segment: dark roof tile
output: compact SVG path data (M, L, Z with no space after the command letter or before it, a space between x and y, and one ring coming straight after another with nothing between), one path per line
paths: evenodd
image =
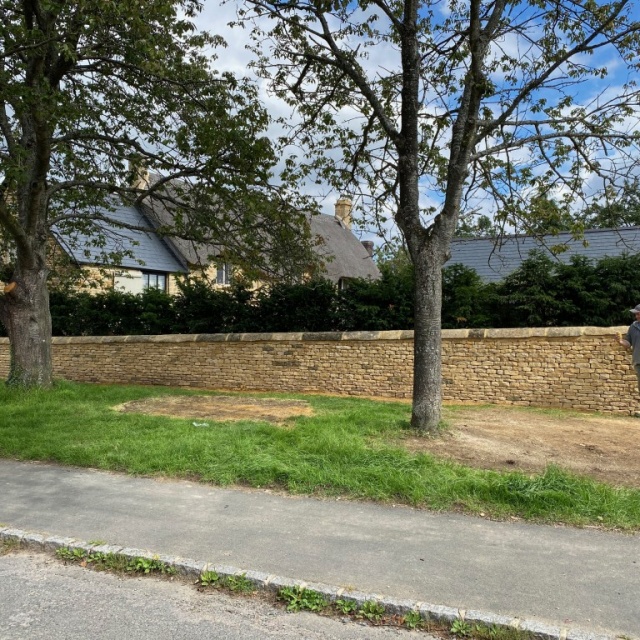
M460 238L452 240L451 249L451 257L446 266L461 264L475 270L485 282L499 281L518 268L529 255L532 250L539 250L565 264L574 256L584 256L595 262L605 257L612 257L640 252L640 227L626 227L617 229L595 229L585 231L583 239L573 239L570 233L561 233L555 236L545 236L538 238L531 236L507 236L499 240L488 238ZM567 250L556 254L551 251L552 248L563 244L567 245Z
M94 232L67 231L58 227L53 228L55 236L67 252L78 264L107 266L109 264L108 255L129 251L133 256L123 255L118 266L147 271L175 273L179 272L186 273L187 269L153 230L145 216L135 207L116 203L113 211L106 208L100 208L96 212L116 222L112 225L105 221L95 220ZM117 223L150 230L147 232L142 230L119 227ZM100 238L104 238L104 246L94 246Z

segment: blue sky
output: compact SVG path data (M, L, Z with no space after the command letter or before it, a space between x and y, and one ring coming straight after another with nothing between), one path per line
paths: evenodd
M209 0L197 21L199 27L221 35L226 39L228 46L218 52L217 68L251 76L249 64L254 56L245 48L249 42L249 29L229 28L228 24L236 19L236 5L233 1L220 6L215 0ZM627 68L616 58L614 51L609 48L585 59L587 64L606 67L608 72L604 79L578 83L570 86L559 86L542 94L553 102L564 93L572 95L575 102L590 110L606 99L615 99L622 91L621 87L635 78L629 76ZM533 63L539 55L536 44L544 36L540 30L530 28L521 36L511 36L504 38L494 50L497 55L507 54L516 57L528 56ZM398 65L398 52L391 45L377 44L367 62L367 70L371 78ZM333 205L339 194L319 186L310 184L305 186L305 191L317 197L324 212L333 214ZM261 97L274 117L290 117L290 108L269 94L265 81L259 81L261 85ZM438 207L441 195L432 189L433 184L426 177L422 182L422 203L425 208L431 206ZM446 108L446 100L425 89L425 110L431 109L434 113ZM590 158L597 159L605 166L617 159L616 153L592 150ZM446 2L435 2L434 6L437 21L445 20L450 13ZM598 187L600 180L596 174L585 169L583 178L592 190ZM637 113L619 126L628 131L638 131ZM492 74L492 79L497 85L504 84L504 72L497 71ZM491 213L491 206L478 199L470 205L481 207L485 213ZM530 17L532 9L527 6L521 13L519 9L512 10L524 18ZM522 161L529 161L527 149L513 153ZM632 13L632 19L640 19L640 7L634 3ZM544 114L529 114L530 119L540 119ZM275 136L280 132L275 126L271 133ZM557 197L562 196L562 190L558 188ZM368 234L362 237L372 237Z

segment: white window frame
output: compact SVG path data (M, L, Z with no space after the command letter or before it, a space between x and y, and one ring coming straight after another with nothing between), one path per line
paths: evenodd
M231 284L231 265L227 262L216 265L216 284L221 285L227 285Z

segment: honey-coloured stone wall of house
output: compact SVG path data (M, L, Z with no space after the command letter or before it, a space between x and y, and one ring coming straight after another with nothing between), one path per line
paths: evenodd
M196 387L224 390L317 392L349 395L411 398L413 331L385 332L187 335L149 336L71 337L53 339L54 375L59 378L98 383L124 383ZM637 383L628 352L617 344L616 334L625 331L626 327L598 328L581 327L577 328L443 330L443 400L449 402L493 403L566 408L628 414L639 409ZM0 376L7 376L9 363L8 339L0 339Z

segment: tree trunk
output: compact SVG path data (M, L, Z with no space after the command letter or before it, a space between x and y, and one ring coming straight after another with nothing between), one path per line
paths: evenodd
M10 370L7 384L11 386L30 388L36 387L45 388L51 386L52 378L51 336L52 329L47 284L47 268L22 269L6 287L4 295L0 297L0 318L5 326L10 342Z
M433 432L438 428L441 420L441 316L442 294L442 264L436 254L424 247L414 259L415 276L414 295L414 365L413 398L411 425L414 429L424 432Z

